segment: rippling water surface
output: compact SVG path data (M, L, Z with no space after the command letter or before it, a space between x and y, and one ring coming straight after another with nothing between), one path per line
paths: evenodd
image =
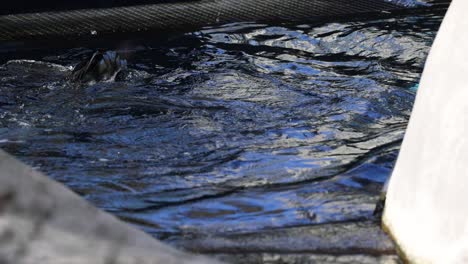
M282 25L234 24L202 30L160 42L136 46L123 42L122 51L128 59L131 72L125 81L81 86L68 83L65 78L72 66L94 51L86 48L45 50L28 53L1 53L0 81L0 147L67 185L93 203L161 238L175 243L206 234L239 233L283 227L371 219L378 192L391 171L407 124L424 62L443 15L431 13L353 22Z

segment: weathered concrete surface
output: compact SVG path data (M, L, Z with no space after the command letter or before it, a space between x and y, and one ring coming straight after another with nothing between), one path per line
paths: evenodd
M357 254L380 255L396 254L395 248L393 243L379 227L377 223L369 221L351 222L317 225L280 228L250 233L218 235L207 237L194 238L189 241L185 240L178 244L180 246L188 250L203 253L256 253L263 252L286 253L304 253L327 254L350 255Z
M401 262L398 256L392 255L374 256L362 254L348 255L318 254L285 254L263 253L259 253L245 254L216 255L216 257L229 263L240 264L256 264L260 263L269 264L343 264L397 264Z
M109 215L100 211L64 187L19 162L7 154L0 150L0 263L4 264L71 263L113 264L117 263L134 264L161 263L165 264L176 263L217 263L204 257L187 254L171 248Z
M183 241L176 244L188 250L212 255L229 263L243 264L256 263L349 263L400 263L393 243L379 227L378 223L371 221L362 221L305 226L278 228L257 232L237 234L215 234L209 237L196 237L189 241Z
M411 118L396 166L389 184L384 215L384 223L410 261L416 263L468 263L468 210L466 206L468 199L468 33L468 0L453 0L427 60Z

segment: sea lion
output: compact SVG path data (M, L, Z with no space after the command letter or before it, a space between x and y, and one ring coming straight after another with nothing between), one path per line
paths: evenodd
M127 68L127 61L120 56L117 52L113 51L97 51L89 58L84 60L74 67L70 77L70 80L74 82L87 83L94 83L102 81L112 81L119 78L126 72Z

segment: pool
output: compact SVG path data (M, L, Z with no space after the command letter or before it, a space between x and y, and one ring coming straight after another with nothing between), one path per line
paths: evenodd
M125 80L87 85L72 84L65 79L74 65L93 52L93 47L34 49L0 53L0 147L66 185L97 206L175 246L202 253L307 252L382 255L394 255L392 243L365 236L379 228L372 213L382 186L391 173L411 111L418 83L428 52L444 14L444 9L404 16L376 17L362 21L323 22L286 24L238 23L212 27L158 41L127 41L99 44L102 49L118 49L128 60L130 71ZM320 240L311 240L307 232L323 235ZM291 242L292 237L298 238L296 243Z

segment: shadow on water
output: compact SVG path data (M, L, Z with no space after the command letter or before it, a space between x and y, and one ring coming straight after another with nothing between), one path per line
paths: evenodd
M372 214L380 188L391 172L408 120L415 95L413 87L418 83L425 59L443 15L431 13L358 22L284 25L277 26L245 23L209 28L166 41L138 46L123 44L121 50L129 61L130 74L125 81L82 86L71 84L65 80L73 65L93 51L85 48L42 50L25 59L17 54L2 55L4 63L0 68L0 147L62 182L95 204L144 229L159 238L182 245L193 239L215 234L232 235L309 225L373 220Z

